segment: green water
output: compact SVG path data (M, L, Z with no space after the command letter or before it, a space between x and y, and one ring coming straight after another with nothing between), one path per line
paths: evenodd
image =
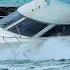
M29 2L33 0L0 0L0 7L3 6L1 7L5 6L3 7L8 6L12 6L10 7L16 6L20 6Z

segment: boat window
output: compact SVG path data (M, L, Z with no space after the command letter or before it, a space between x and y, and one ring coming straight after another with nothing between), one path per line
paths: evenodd
M65 36L70 35L70 25L60 25L56 26L49 31L42 35L41 37L45 37L52 36Z
M17 10L16 12L14 12L11 14L0 20L0 26L4 28L17 21L23 17Z
M24 20L13 27L9 29L11 31L15 33L16 33L27 36L32 37L33 36L43 29L48 25L46 24L44 24L41 22L30 19L26 19Z

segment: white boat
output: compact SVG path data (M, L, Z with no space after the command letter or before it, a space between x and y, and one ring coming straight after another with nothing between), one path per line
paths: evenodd
M18 60L22 59L37 60L48 60L53 59L57 60L64 59L70 59L70 3L68 1L66 2L63 0L34 0L30 2L29 3L22 6L17 9L17 11L0 20L0 27L1 25L0 32L1 32L0 35L0 60Z

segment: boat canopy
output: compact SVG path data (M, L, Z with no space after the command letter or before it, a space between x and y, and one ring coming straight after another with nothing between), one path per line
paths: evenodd
M39 2L36 0L37 1L33 1L25 5L24 5L17 9L19 13L29 18L43 22L53 24L65 24L63 25L68 24L70 24L70 4L66 4L69 3L69 1L68 0L66 1L67 3L64 3L65 1L63 3L63 0L62 1L60 0L47 0L48 1L43 0L39 0ZM50 4L48 4L49 2L50 1ZM42 3L42 1L43 1L43 2ZM45 1L45 2L44 3L44 1ZM39 3L36 3L37 2ZM40 2L41 2L41 3L40 4ZM47 4L47 2L48 2L48 3ZM37 6L37 4L38 4L38 5Z

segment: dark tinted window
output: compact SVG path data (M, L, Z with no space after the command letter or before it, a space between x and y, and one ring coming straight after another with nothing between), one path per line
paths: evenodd
M57 26L56 26L49 31L42 35L42 37L52 36L56 36L60 35L63 36L70 35L70 25L59 25Z
M18 33L22 35L28 36L32 37L33 36L43 29L48 25L41 22L36 21L31 19L26 19L24 20L18 24L11 28L9 30L13 32Z

